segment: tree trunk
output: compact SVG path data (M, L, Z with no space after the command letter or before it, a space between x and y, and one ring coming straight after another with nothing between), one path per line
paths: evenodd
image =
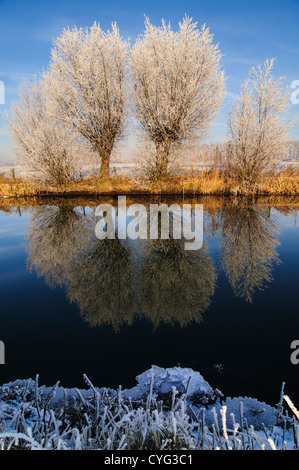
M167 178L168 170L169 156L170 148L170 144L167 142L163 142L159 143L156 143L156 167L157 179L162 180L163 180Z
M99 176L101 181L107 181L109 178L109 156L105 155L101 155L101 164Z

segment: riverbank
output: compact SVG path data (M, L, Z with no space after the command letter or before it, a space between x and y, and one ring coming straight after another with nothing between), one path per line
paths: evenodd
M102 182L94 177L90 177L82 178L61 186L39 185L33 183L22 178L10 178L0 175L0 197L2 198L62 196L66 197L91 196L140 195L140 196L161 195L202 196L206 195L225 196L234 196L245 195L244 190L230 178L222 175L216 170L212 170L196 174L190 173L170 178L164 182L150 186L143 185L126 176L111 176L110 181ZM294 168L287 168L274 175L262 184L246 191L246 195L271 196L295 196L299 195L299 171Z
M167 369L154 366L136 378L138 383L134 388L122 391L121 387L117 390L95 387L86 375L82 376L86 385L85 389L67 389L59 386L59 381L52 387L39 386L38 376L33 380L18 380L0 387L0 444L4 450L14 449L57 450L255 450L290 450L297 449L299 436L298 413L282 388L280 400L276 408L249 397L230 398L223 396L219 390L213 390L200 373L193 370L176 367Z
M299 196L282 196L278 195L266 196L253 196L241 197L229 195L222 196L212 195L199 196L193 195L176 195L150 194L150 199L148 194L130 194L126 196L127 206L136 203L144 204L153 203L159 204L163 203L170 204L174 202L181 204L202 204L207 211L212 215L216 215L218 210L220 210L224 207L235 207L240 204L255 204L274 209L284 215L290 214L299 210ZM53 196L30 196L8 197L0 198L0 211L9 214L17 213L20 216L33 208L49 205L62 207L65 206L73 208L80 207L86 207L95 208L103 201L112 205L116 205L118 195L100 195L79 194L74 196L70 193Z

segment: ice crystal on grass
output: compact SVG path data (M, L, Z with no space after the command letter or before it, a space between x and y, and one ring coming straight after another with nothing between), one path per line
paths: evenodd
M59 386L59 381L52 387L39 386L38 375L35 380L19 380L0 387L0 447L5 450L16 449L70 450L170 450L174 449L207 450L267 450L294 449L298 448L298 422L296 417L290 418L284 408L281 399L277 410L254 399L242 398L224 399L219 392L214 391L198 372L178 367L167 369L154 367L137 377L138 385L130 390L99 388L95 387L87 376L83 377L88 389L65 389ZM195 395L202 397L202 402L194 400ZM290 399L283 395L287 403L291 405Z

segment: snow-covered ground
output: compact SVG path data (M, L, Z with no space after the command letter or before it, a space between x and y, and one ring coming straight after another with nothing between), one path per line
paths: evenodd
M253 398L246 397L224 398L220 391L212 389L199 372L178 367L167 369L154 366L136 378L138 382L134 388L125 390L98 389L84 376L87 387L83 389L67 389L60 387L58 382L54 387L40 386L37 380L18 380L0 387L0 446L5 449L43 449L47 450L76 449L106 449L110 450L125 449L129 450L144 449L152 450L171 449L224 449L246 449L251 450L266 449L284 449L291 450L299 447L298 412L284 395L282 390L280 403L274 408ZM289 402L291 408L284 402Z

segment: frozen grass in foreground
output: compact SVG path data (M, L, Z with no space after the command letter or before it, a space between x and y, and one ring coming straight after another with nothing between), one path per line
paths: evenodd
M39 387L38 379L25 381L21 380L0 387L0 448L4 450L20 449L65 450L180 450L290 450L299 448L299 414L289 397L285 396L283 387L277 410L264 404L264 408L250 409L254 400L247 397L225 401L221 400L221 394L214 392L199 374L187 369L162 369L154 367L140 376L144 382L132 390L118 391L104 388L98 389L84 376L88 390L68 389L60 388L58 382L53 388ZM178 387L172 385L172 379L182 372L182 380ZM263 413L268 420L267 425L258 420ZM165 391L165 377L169 378L169 391ZM289 406L292 418L284 408L284 402ZM164 390L154 385L164 383ZM252 422L257 423L257 427L253 427ZM185 376L191 371L189 379ZM194 386L199 386L197 393ZM269 425L273 418L273 424Z

